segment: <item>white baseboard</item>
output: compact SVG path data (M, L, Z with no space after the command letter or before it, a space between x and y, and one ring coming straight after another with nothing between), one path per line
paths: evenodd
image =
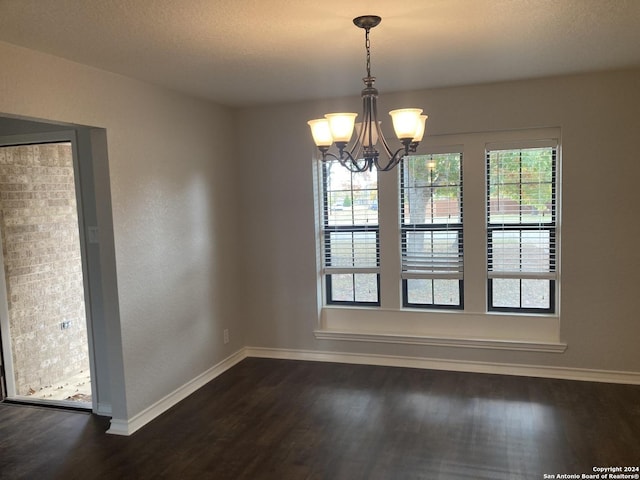
M129 422L126 420L112 418L110 421L110 428L105 432L110 434L126 436L131 435L133 432L129 426Z
M414 357L395 356L318 351L245 347L245 357L252 357L344 363L441 370L522 376L611 383L629 384L640 385L640 372L634 372L599 370L564 367L554 367L531 365L522 365L437 359Z
M126 436L130 435L178 403L215 378L246 358L245 349L241 349L169 394L134 416L129 419L121 419L111 418L110 427L107 433L117 435L122 435Z

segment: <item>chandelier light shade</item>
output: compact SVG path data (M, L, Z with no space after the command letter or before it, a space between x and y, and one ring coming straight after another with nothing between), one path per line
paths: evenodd
M356 17L353 21L356 26L365 30L366 66L366 75L363 79L365 86L361 93L363 104L363 117L361 122L356 123L357 113L328 113L322 118L308 121L314 142L322 154L322 161L337 160L345 167L354 172L362 172L375 168L382 171L391 170L400 163L405 156L416 151L425 131L427 116L422 114L423 110L418 108L406 108L389 111L391 117L395 133L402 146L396 150L391 149L381 130L381 122L378 118L377 109L378 90L374 87L375 77L371 76L370 29L381 23L381 17L370 15ZM338 154L328 151L334 144ZM356 135L353 143L349 145L355 129Z

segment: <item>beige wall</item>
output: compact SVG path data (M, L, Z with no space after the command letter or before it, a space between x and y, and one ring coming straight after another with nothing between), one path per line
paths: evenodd
M116 277L109 280L117 283L117 308L108 307L116 312L103 320L110 366L111 398L114 418L124 420L143 410L199 375L242 346L244 342L236 308L236 224L238 216L235 187L235 157L231 153L231 115L227 109L123 77L26 49L0 43L0 113L106 128L108 170L102 166L96 173L96 191L103 191L106 171L109 176L115 246ZM231 340L226 346L222 340L223 328L229 328Z
M313 163L314 152L306 121L329 111L360 111L358 97L240 110L235 121L256 135L251 143L243 143L241 171L242 205L246 221L242 224L243 275L246 280L244 310L247 321L247 342L250 346L425 357L431 358L640 372L640 357L637 346L640 335L636 299L640 278L640 253L636 244L640 229L636 209L640 202L640 190L635 186L640 170L637 154L637 137L640 130L640 70L494 84L380 95L381 111L408 106L422 106L429 115L428 134L439 135L560 126L562 134L562 169L561 340L569 345L565 353L542 353L316 340L313 333L318 318ZM484 284L466 285L467 292L484 295ZM429 313L424 313L424 321L429 323ZM258 144L260 155L254 153Z

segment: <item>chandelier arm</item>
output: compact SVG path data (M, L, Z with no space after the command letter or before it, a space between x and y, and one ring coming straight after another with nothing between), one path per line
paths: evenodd
M388 163L383 167L381 167L377 158L375 161L375 167L380 171L389 171L396 167L408 154L406 147L402 147L391 155Z
M355 162L351 162L354 168L347 166L345 167L350 171L356 173L361 173L372 169L371 164L367 161L361 166L360 166Z
M340 152L340 155L337 155L325 149L326 150L321 150L322 156L320 160L323 162L326 162L334 160L337 161L344 167L350 171L356 173L360 173L365 171L371 168L370 164L366 161L360 166L357 161L349 152L345 151Z
M339 163L353 173L359 173L364 172L371 169L370 163L365 159L361 166L355 158L348 154L348 157L343 159L338 158Z
M329 153L326 149L322 149L324 150L321 150L322 156L320 160L325 163L332 160L336 160L340 161L340 158L336 155L330 152Z
M340 152L340 156L335 158L340 162L340 164L352 172L363 172L371 168L368 160L364 158L364 161L361 166L358 162L358 157L351 156L350 152L344 150Z
M362 110L365 112L363 122L362 122L360 131L357 135L353 145L351 147L348 152L352 158L359 158L362 152L364 145L365 127L367 119L366 118L366 107Z
M353 144L349 150L345 149L345 153L346 155L347 153L350 158L359 158L362 152L362 145L360 138L360 133L359 135L355 140Z
M400 141L402 142L403 146L394 153L385 167L380 167L379 163L376 160L375 165L378 170L384 171L388 171L392 169L396 166L407 156L412 152L411 147L413 143L411 139L404 139Z
M367 125L370 125L371 119L370 111L367 107L367 98L363 95L363 119L360 130L353 145L349 150L349 152L354 158L359 158L365 149L365 142L368 132L369 140L368 144L372 146L372 133L370 128L367 128Z
M377 102L375 98L373 98L371 103L372 103L373 116L376 120L375 128L377 129L378 137L378 141L381 142L383 148L385 153L386 153L387 157L391 159L394 155L382 131L381 127L380 122L377 121L378 116L377 113Z

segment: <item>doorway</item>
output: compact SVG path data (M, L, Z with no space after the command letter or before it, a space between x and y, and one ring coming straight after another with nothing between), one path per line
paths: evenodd
M92 408L92 383L89 352L85 290L82 229L80 225L76 151L73 134L65 134L63 139L0 145L0 240L2 244L0 259L0 326L7 399L80 408Z

